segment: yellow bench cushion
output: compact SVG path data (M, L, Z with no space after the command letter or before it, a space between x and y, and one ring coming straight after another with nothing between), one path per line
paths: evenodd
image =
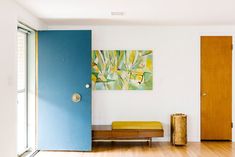
M141 129L145 130L152 129L162 130L163 128L161 122L155 121L116 121L112 122L112 129L131 129L136 130L134 129L138 130Z

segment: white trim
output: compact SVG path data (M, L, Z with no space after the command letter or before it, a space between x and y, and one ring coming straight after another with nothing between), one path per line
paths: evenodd
M26 148L25 150L17 154L17 156L21 157L22 156L32 148Z

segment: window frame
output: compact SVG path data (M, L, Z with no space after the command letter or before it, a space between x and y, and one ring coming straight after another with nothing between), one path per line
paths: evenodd
M38 132L37 127L38 129L37 119L38 121L37 115L38 107L37 98L38 100L37 91L37 76L38 78L37 71L38 71L37 66L38 62L37 58L38 52L38 34L37 30L26 24L20 21L19 20L17 24L16 33L17 33L19 29L24 32L27 33L27 42L26 67L26 72L27 88L27 127L27 150L26 148L24 152L22 150L19 155L17 149L17 156L22 157L27 157L36 155L38 152L37 147L38 137L37 139Z

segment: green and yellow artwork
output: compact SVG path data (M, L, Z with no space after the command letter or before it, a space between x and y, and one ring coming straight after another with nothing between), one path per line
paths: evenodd
M152 68L152 50L92 50L92 88L95 90L152 90L153 79Z

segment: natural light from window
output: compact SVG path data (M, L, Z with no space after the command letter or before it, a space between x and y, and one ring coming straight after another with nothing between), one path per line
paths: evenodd
M27 34L23 32L18 31L17 36L17 143L17 150L18 154L20 154L26 150L28 146L27 141L27 82L27 68L26 64L27 44Z

